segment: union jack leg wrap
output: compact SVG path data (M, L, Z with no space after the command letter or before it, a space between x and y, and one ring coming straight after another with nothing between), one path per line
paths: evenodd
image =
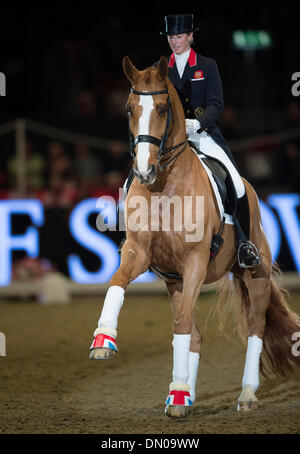
M192 402L190 394L190 392L185 390L178 390L173 389L172 391L171 389L165 403L167 408L170 406L192 406Z
M90 348L90 351L96 348L104 348L102 347L108 348L117 352L118 352L118 350L115 338L106 334L99 334L95 336L95 337Z

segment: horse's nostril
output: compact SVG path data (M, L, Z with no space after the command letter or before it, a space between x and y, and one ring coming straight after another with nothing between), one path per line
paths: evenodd
M156 167L153 165L151 165L147 173L145 174L140 173L136 167L133 168L134 174L138 179L140 183L145 184L151 184L155 181L156 177Z
M151 165L150 169L147 175L147 180L148 180L147 182L151 184L155 181L156 175L156 167L153 165Z
M156 169L154 165L151 165L148 173L149 176L155 176L156 174Z

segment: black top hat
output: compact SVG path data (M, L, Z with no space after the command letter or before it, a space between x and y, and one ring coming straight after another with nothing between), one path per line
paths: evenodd
M165 16L165 31L161 31L160 34L165 35L175 35L185 33L196 32L199 28L193 26L193 14L179 14L177 15L173 15Z

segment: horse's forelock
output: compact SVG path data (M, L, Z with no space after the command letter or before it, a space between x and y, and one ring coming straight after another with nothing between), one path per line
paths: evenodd
M147 68L145 71L144 80L145 84L149 86L153 83L153 71L152 73L151 68Z
M156 67L149 67L140 73L139 83L143 82L147 88L147 90L152 91L156 90L156 89L160 88L161 84L161 81L159 77L159 73Z

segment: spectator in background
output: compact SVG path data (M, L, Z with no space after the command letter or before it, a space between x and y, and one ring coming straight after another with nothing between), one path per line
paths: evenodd
M63 180L66 179L74 178L74 171L71 160L67 155L63 146L61 142L53 141L48 144L48 164L47 168L48 174L48 183L54 178L52 177L57 177Z
M219 121L220 127L223 132L225 137L229 140L239 139L241 138L243 134L242 135L241 127L238 120L238 115L237 111L234 106L230 105L228 105L224 107Z
M115 140L116 141L112 141L107 157L105 160L105 166L104 170L106 174L111 171L117 171L121 173L126 179L132 163L131 159L128 152L128 146L119 141Z
M74 169L71 160L66 153L63 144L57 141L53 141L48 144L48 153L47 160L48 158L47 173L47 189L42 199L46 206L57 207L70 207L75 203L78 198L78 192L76 184Z
M26 178L27 192L30 193L34 191L38 191L44 187L44 177L45 163L43 157L38 153L34 151L33 143L29 139L26 142ZM18 160L17 156L13 156L8 160L7 165L7 171L10 189L15 189L17 184L18 172Z
M77 98L77 102L78 116L83 117L95 117L97 114L97 100L95 94L91 91L87 90L83 90L78 94Z
M283 143L279 154L277 172L278 181L288 186L288 190L294 191L300 193L300 135ZM300 127L300 105L299 101L293 100L287 104L287 116L286 127L291 128Z
M123 187L124 181L124 177L122 173L118 171L110 171L106 176L105 180L106 184L106 190L107 194L112 196L113 197L117 200L118 200L119 194L119 189Z
M106 97L106 114L111 117L121 118L120 117L126 118L126 111L125 109L129 94L129 86L128 81L122 74L116 81L115 87L111 89L111 90Z
M75 205L78 200L78 193L75 181L70 179L65 181L61 176L57 175L51 175L47 190L43 193L42 200L46 207L51 207L70 208Z
M287 122L286 127L300 127L300 102L295 100L293 100L288 103L287 108Z
M75 152L75 167L76 175L79 185L79 189L81 197L90 196L91 192L96 185L101 184L102 167L100 162L94 157L87 146L83 144L76 144L74 148Z

